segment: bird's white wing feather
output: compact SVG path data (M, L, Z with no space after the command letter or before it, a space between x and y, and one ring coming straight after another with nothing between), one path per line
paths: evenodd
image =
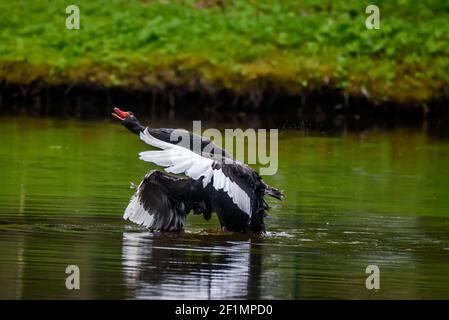
M218 169L213 171L213 187L217 190L222 190L227 193L234 203L244 212L251 216L251 202L249 197L236 182L231 181L229 177L228 177L223 173L222 169Z
M140 159L160 166L165 167L165 171L176 174L183 173L195 180L197 180L203 177L203 189L212 181L215 189L224 191L240 209L251 216L251 203L250 198L242 189L238 184L225 175L221 169L213 169L214 160L203 157L193 152L189 149L173 144L162 141L153 137L146 128L145 131L140 133L141 139L150 145L164 150L146 151L139 153Z
M186 148L159 140L152 136L147 129L145 131L140 133L141 139L152 146L163 149L164 150L152 151L147 151L139 153L139 158L145 161L154 163L160 166L165 167L165 171L176 174L184 173L188 176L195 180L199 180L202 176L204 189L211 180L213 176L213 171L212 166L214 161L199 155Z
M139 199L139 195L135 193L132 197L125 211L123 218L126 220L128 219L133 222L139 225L143 226L147 228L151 228L154 222L154 215L149 213L142 205Z
M137 188L136 192L132 197L126 209L123 217L125 220L129 220L137 224L153 230L166 231L178 231L182 229L185 224L185 216L182 207L176 207L181 210L176 210L174 205L167 206L167 202L170 201L168 196L164 190L154 183L153 175L157 171L152 171L146 175L144 179ZM149 195L155 200L150 202L145 201Z

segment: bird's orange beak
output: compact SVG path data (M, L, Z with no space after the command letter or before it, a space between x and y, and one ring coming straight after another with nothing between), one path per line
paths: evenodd
M128 117L129 113L125 111L123 111L118 108L114 108L114 112L112 113L112 117L113 116L118 119L122 121L125 120L126 117Z

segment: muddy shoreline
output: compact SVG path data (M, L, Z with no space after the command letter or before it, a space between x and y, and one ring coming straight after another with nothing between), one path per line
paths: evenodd
M152 87L142 90L130 90L122 88L112 88L86 84L64 85L47 85L37 84L23 85L0 83L0 115L21 115L41 117L46 116L76 118L80 119L109 117L112 108L118 106L131 110L145 117L195 119L212 119L223 121L241 121L251 126L251 119L255 117L263 119L258 125L269 127L296 128L316 130L360 130L374 126L389 128L398 126L429 127L437 131L446 131L449 124L448 99L444 98L418 105L401 105L390 102L375 105L366 97L355 97L331 88L324 88L304 94L293 94L275 90L255 90L246 94L239 94L230 90L221 90L211 91L204 88L193 88L171 86L163 89Z

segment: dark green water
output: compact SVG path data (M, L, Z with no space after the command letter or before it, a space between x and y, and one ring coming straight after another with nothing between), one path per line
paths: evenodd
M267 221L267 235L257 238L217 232L217 219L207 222L199 216L189 216L186 232L182 234L154 234L122 220L122 214L132 193L128 182L138 182L150 166L137 159L137 153L148 147L116 123L2 118L0 125L0 298L71 298L173 298L177 299L278 298L294 299L313 298L381 299L386 298L449 298L449 141L433 139L421 131L400 129L392 131L373 130L360 134L342 134L336 137L325 137L297 131L280 132L278 175L264 178L268 183L283 188L287 198L281 203L269 200L273 208ZM69 291L65 286L65 267L72 264L78 265L81 273L81 289ZM379 265L381 289L372 291L365 288L365 267Z

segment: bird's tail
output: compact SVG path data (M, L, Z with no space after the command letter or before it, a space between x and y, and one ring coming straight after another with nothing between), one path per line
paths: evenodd
M280 190L270 186L266 184L265 185L265 189L264 194L267 195L268 195L277 199L282 200L284 196L283 192Z

